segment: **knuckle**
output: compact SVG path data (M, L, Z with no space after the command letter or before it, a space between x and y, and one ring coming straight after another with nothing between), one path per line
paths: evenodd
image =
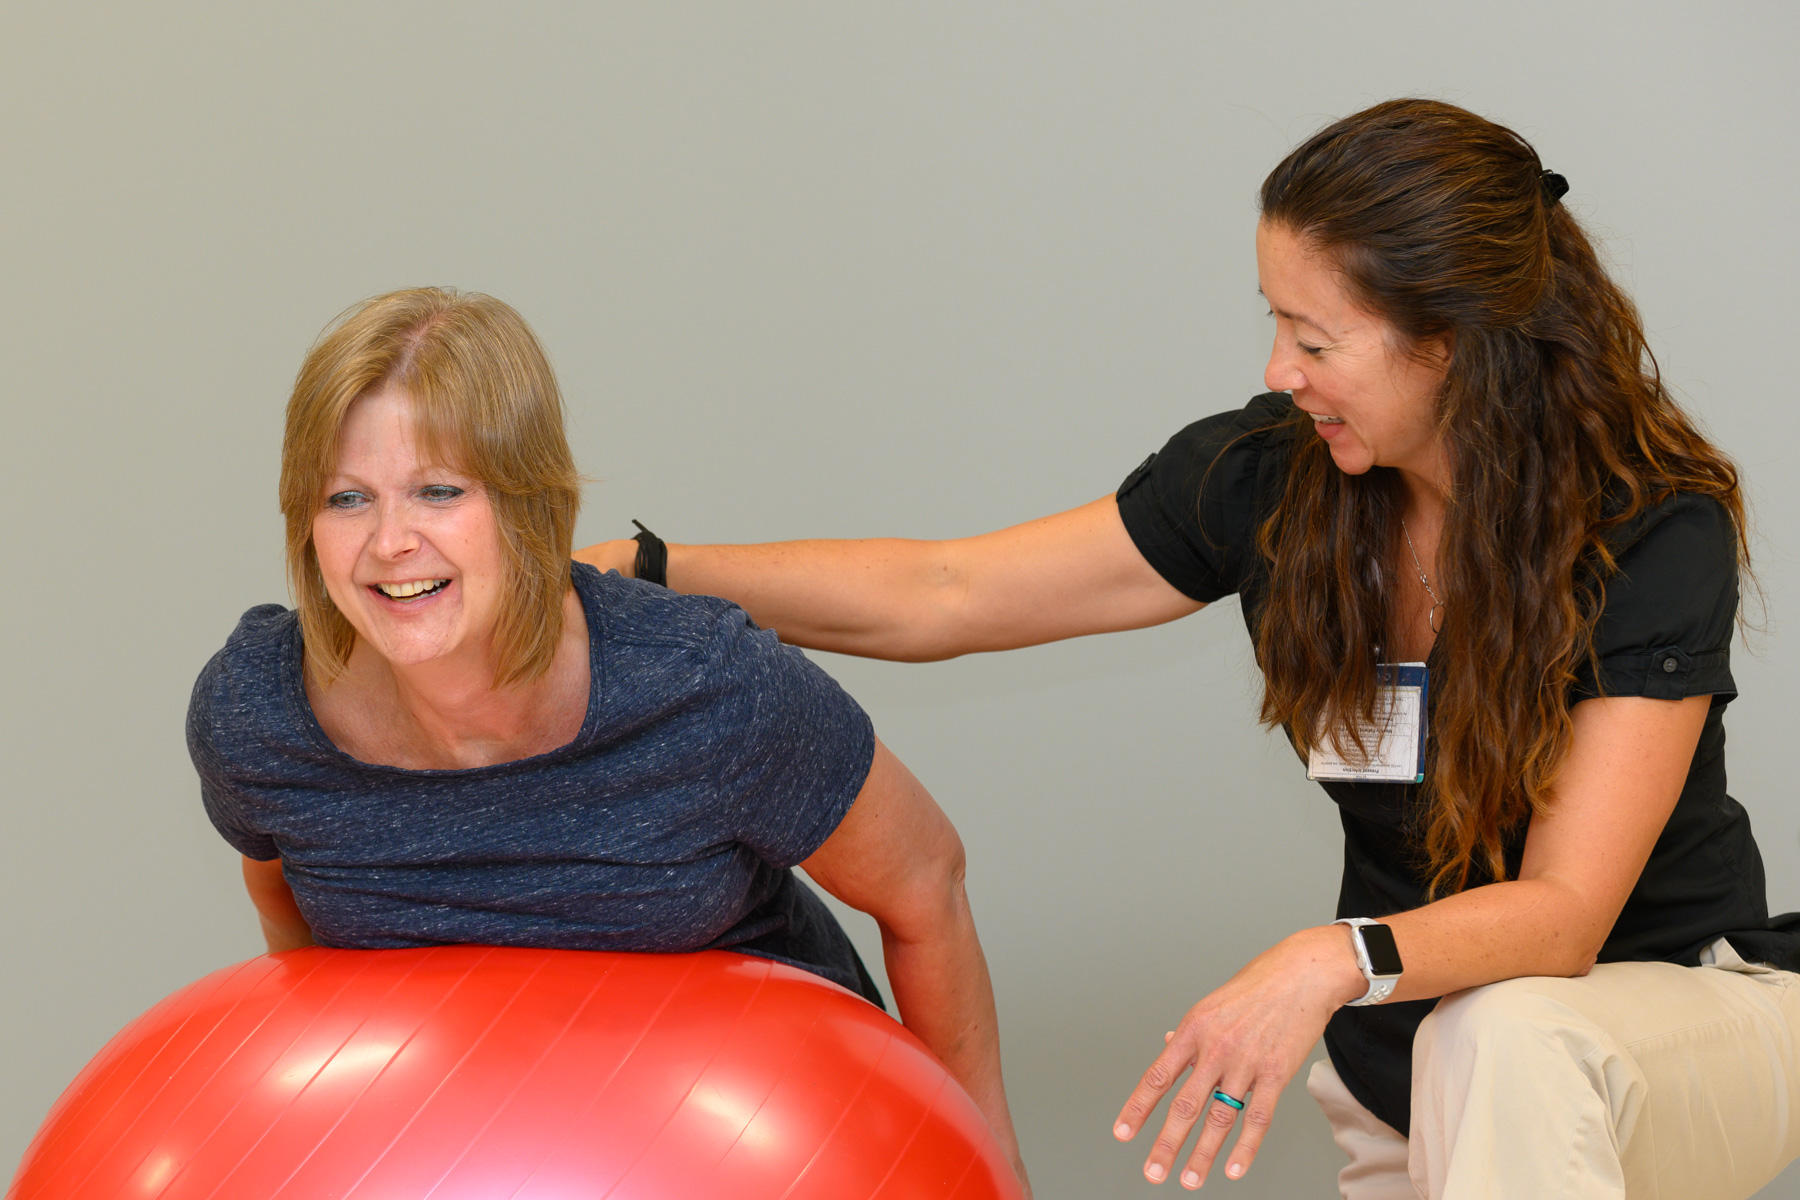
M1198 1100L1189 1093L1183 1092L1171 1102L1170 1115L1184 1122L1191 1122L1198 1113Z
M1167 1088L1172 1078L1172 1072L1166 1064L1159 1060L1149 1068L1144 1077L1144 1082L1147 1086L1160 1090Z
M1237 1112L1220 1103L1211 1106L1207 1112L1206 1121L1209 1126L1219 1129L1228 1129L1235 1123Z
M1246 1127L1253 1128L1260 1130L1265 1129L1272 1123L1272 1112L1264 1108L1258 1107L1253 1107L1245 1112L1244 1119Z

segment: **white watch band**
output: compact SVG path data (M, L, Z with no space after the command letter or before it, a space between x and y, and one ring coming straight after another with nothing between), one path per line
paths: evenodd
M1382 923L1372 918L1340 918L1332 924L1345 925L1351 928L1353 946L1357 964L1368 984L1366 992L1362 997L1348 1002L1349 1006L1364 1006L1379 1003L1393 993L1400 979L1400 975L1378 975L1374 972L1361 932L1362 927Z

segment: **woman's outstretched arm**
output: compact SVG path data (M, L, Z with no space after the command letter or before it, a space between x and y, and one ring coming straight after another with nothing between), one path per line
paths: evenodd
M889 981L902 1022L932 1050L975 1101L1029 1191L1003 1085L995 1003L987 965L979 943L964 886L964 848L952 824L918 780L878 740L869 775L854 804L831 837L801 866L834 897L873 916L879 926Z
M1197 611L1202 605L1174 589L1145 561L1126 531L1112 496L1078 508L988 534L945 541L891 539L798 541L745 546L669 544L667 575L670 586L682 592L716 595L732 600L792 645L899 661L928 661L1159 624ZM575 558L630 576L637 548L634 541L613 541L586 547Z

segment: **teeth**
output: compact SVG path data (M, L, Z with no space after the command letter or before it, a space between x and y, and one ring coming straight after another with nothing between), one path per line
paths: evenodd
M424 592L432 590L449 581L444 579L418 580L401 583L379 583L375 586L390 598L401 599L409 598Z
M1322 423L1342 424L1342 418L1325 416L1317 414L1309 414L1316 423Z

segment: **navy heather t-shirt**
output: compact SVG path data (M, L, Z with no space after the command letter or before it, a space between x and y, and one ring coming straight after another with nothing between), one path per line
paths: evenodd
M298 615L275 604L252 608L200 675L189 707L188 740L208 815L228 843L253 860L280 858L297 902L321 945L384 948L454 943L665 952L725 947L797 965L882 1003L848 938L822 902L790 869L820 848L859 794L873 760L874 734L866 714L827 674L725 600L676 593L575 563L573 576L591 637L591 687L585 719L573 742L543 755L474 769L418 770L364 763L337 749L319 725L304 691Z

